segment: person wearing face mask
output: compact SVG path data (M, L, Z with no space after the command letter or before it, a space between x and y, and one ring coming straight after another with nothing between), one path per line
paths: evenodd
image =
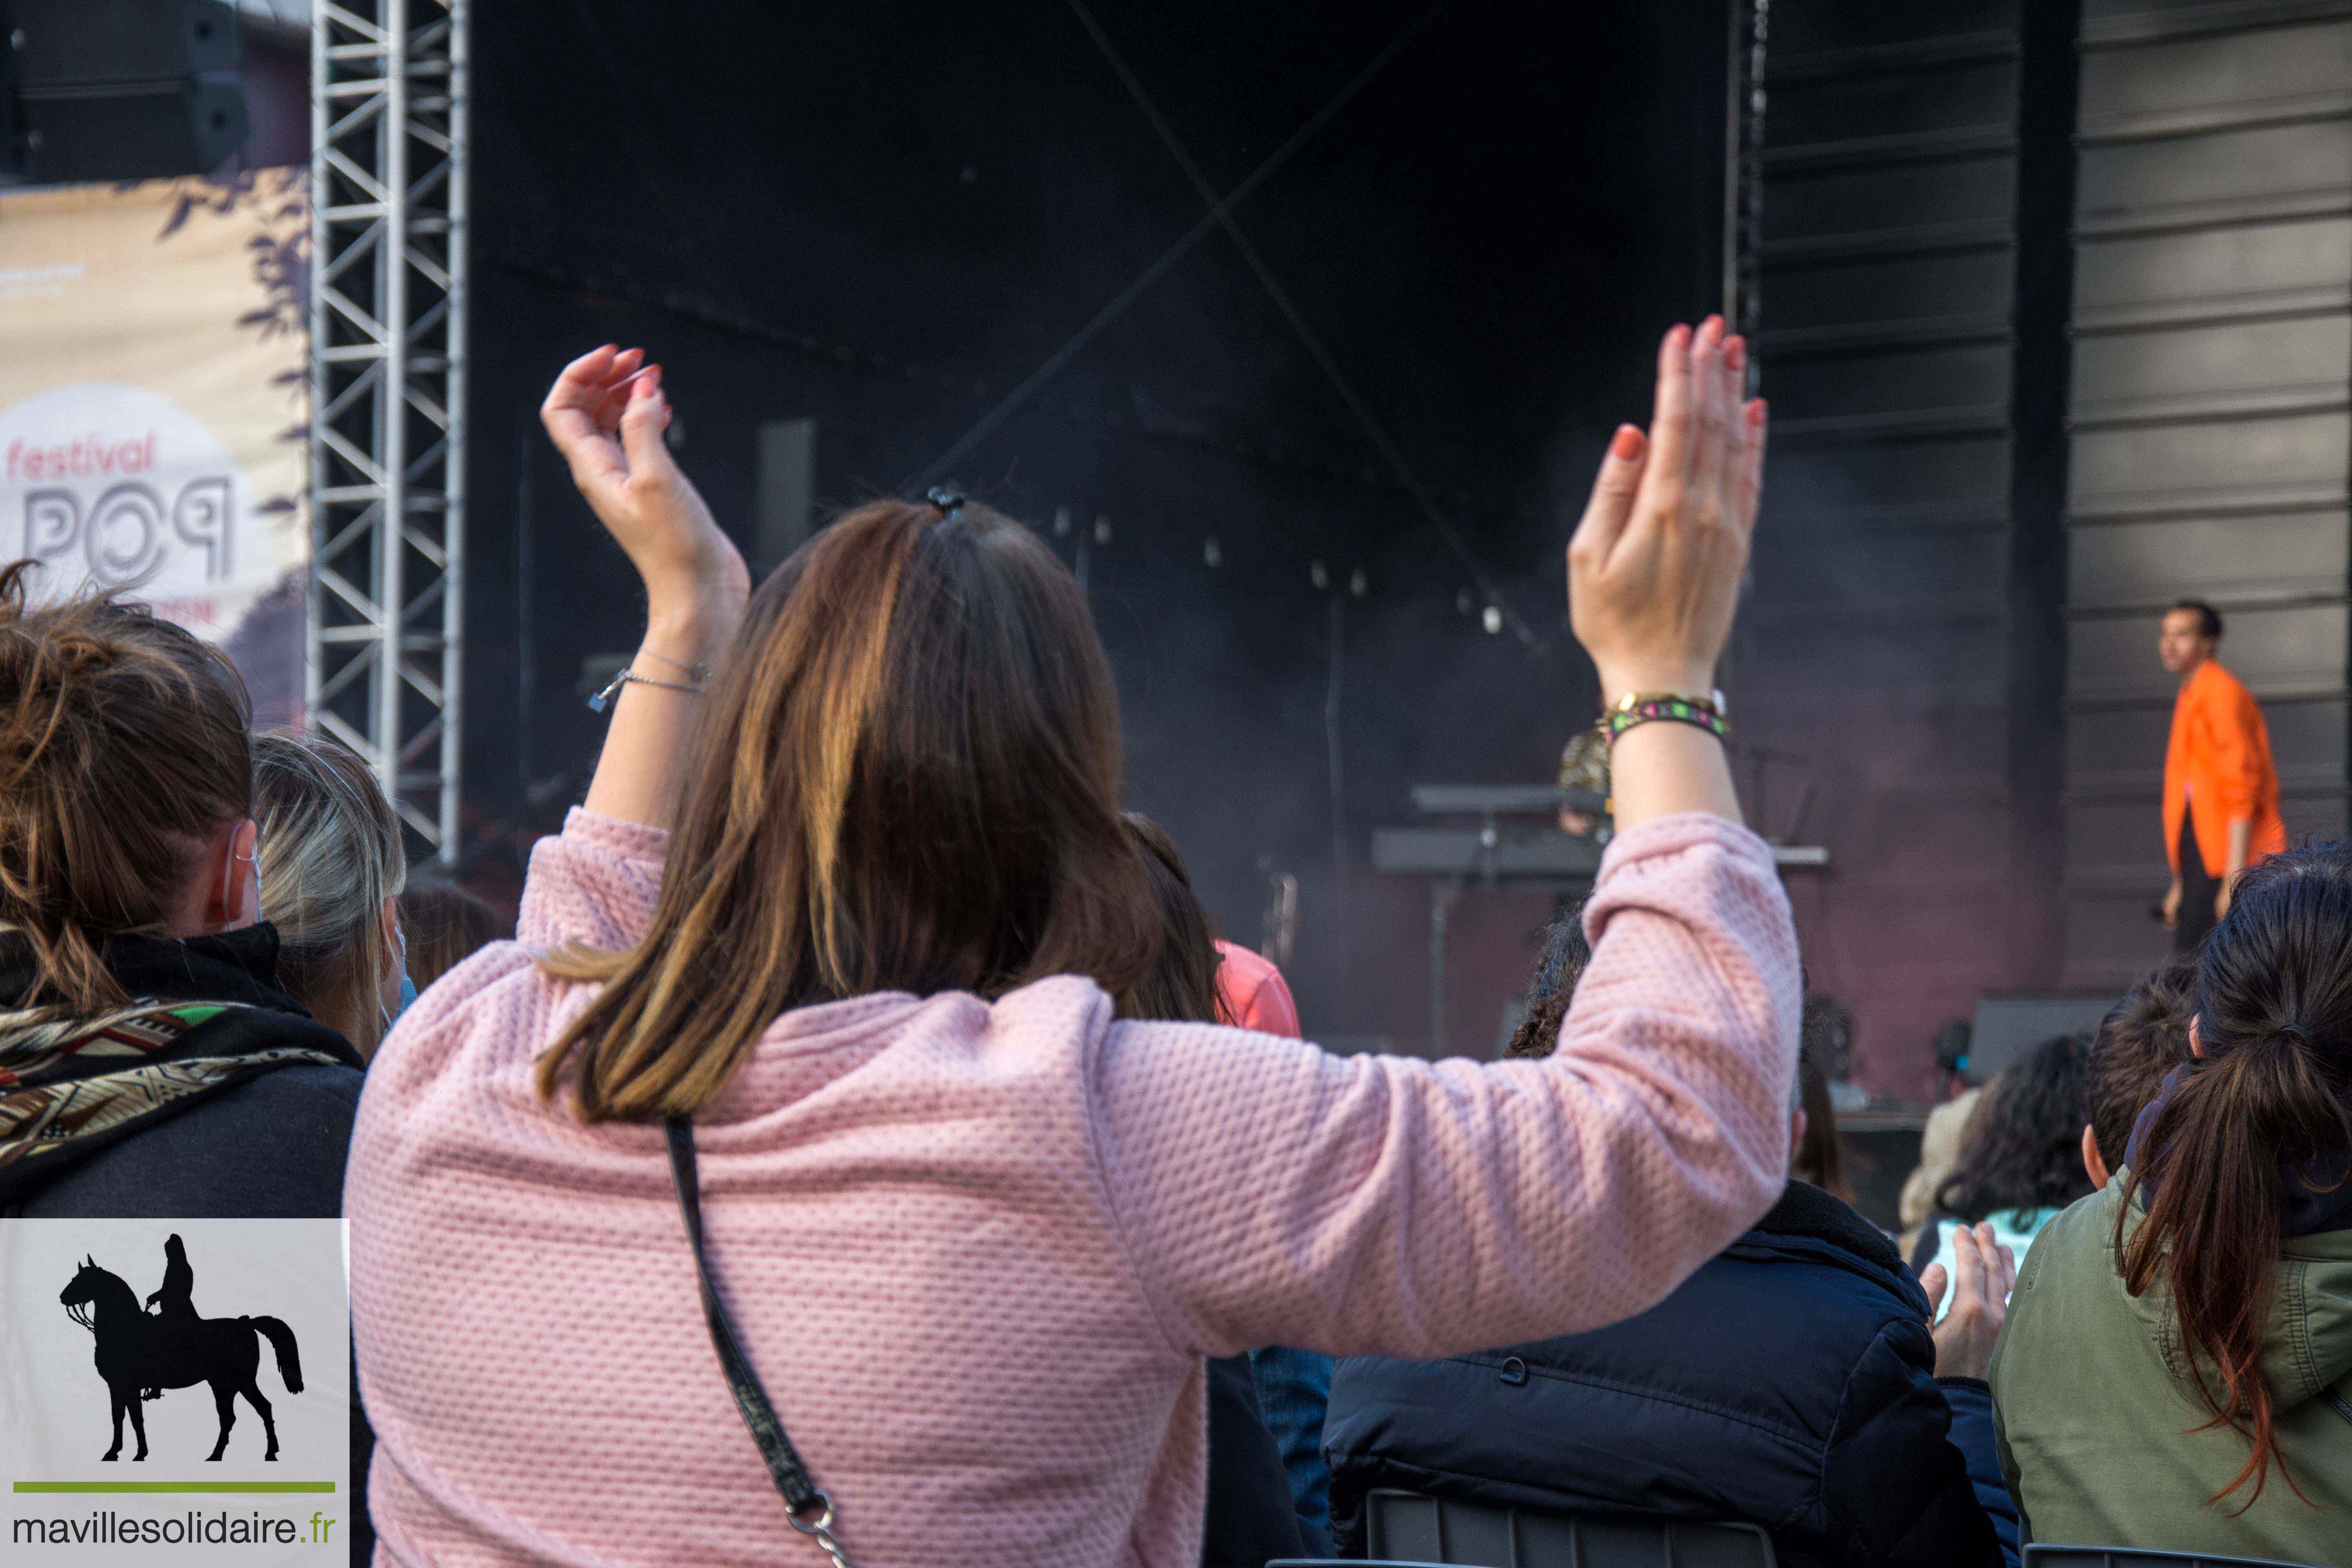
M327 738L275 731L254 738L255 810L260 827L259 870L262 905L280 936L279 974L287 992L369 1057L414 995L398 904L406 881L405 857L398 820L363 760L347 748Z

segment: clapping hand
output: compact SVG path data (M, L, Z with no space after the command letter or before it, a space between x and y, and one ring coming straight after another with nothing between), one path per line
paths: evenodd
M1954 1265L1949 1280L1943 1264L1930 1264L1919 1280L1927 1296L1935 1349L1935 1375L1983 1379L2005 1318L2007 1301L2015 1283L2016 1265L2010 1248L1997 1244L1991 1225L1980 1223L1973 1227L1960 1226L1954 1234ZM1951 1308L1939 1323L1935 1319L1948 1287L1953 1292Z

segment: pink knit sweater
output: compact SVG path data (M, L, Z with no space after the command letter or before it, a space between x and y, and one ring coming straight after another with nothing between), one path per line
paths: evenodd
M1633 828L1612 846L1586 918L1596 949L1553 1058L1540 1063L1333 1057L1292 1040L1210 1026L1114 1022L1108 998L1086 978L1050 978L1005 996L877 994L785 1014L697 1130L715 1268L753 1359L861 1567L1196 1565L1205 1502L1202 1358L1273 1342L1336 1352L1435 1356L1590 1328L1646 1309L1756 1218L1780 1191L1800 1000L1795 935L1768 850L1748 832L1687 816ZM354 1320L364 1397L379 1440L370 1480L383 1564L773 1564L814 1568L734 1412L709 1342L657 1127L583 1124L533 1093L533 1062L587 994L539 973L528 952L572 939L618 949L646 933L666 849L662 833L579 812L534 854L516 943L489 948L447 975L408 1012L373 1063L354 1136L348 1185Z

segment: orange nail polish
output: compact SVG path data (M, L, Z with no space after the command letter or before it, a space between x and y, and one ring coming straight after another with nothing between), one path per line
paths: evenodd
M1643 442L1640 431L1631 425L1621 425L1613 436L1609 447L1610 455L1619 460L1630 460L1638 455Z

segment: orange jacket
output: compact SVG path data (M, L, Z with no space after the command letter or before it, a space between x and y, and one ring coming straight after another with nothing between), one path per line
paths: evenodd
M2251 818L2247 863L2284 851L2287 845L2279 809L2279 787L2264 721L2256 702L2242 682L2210 658L2183 683L2177 699L2166 762L2163 805L2165 840L2173 871L2179 872L2179 842L2183 809L2190 813L2197 843L2209 875L2219 878L2225 868L2229 822Z

